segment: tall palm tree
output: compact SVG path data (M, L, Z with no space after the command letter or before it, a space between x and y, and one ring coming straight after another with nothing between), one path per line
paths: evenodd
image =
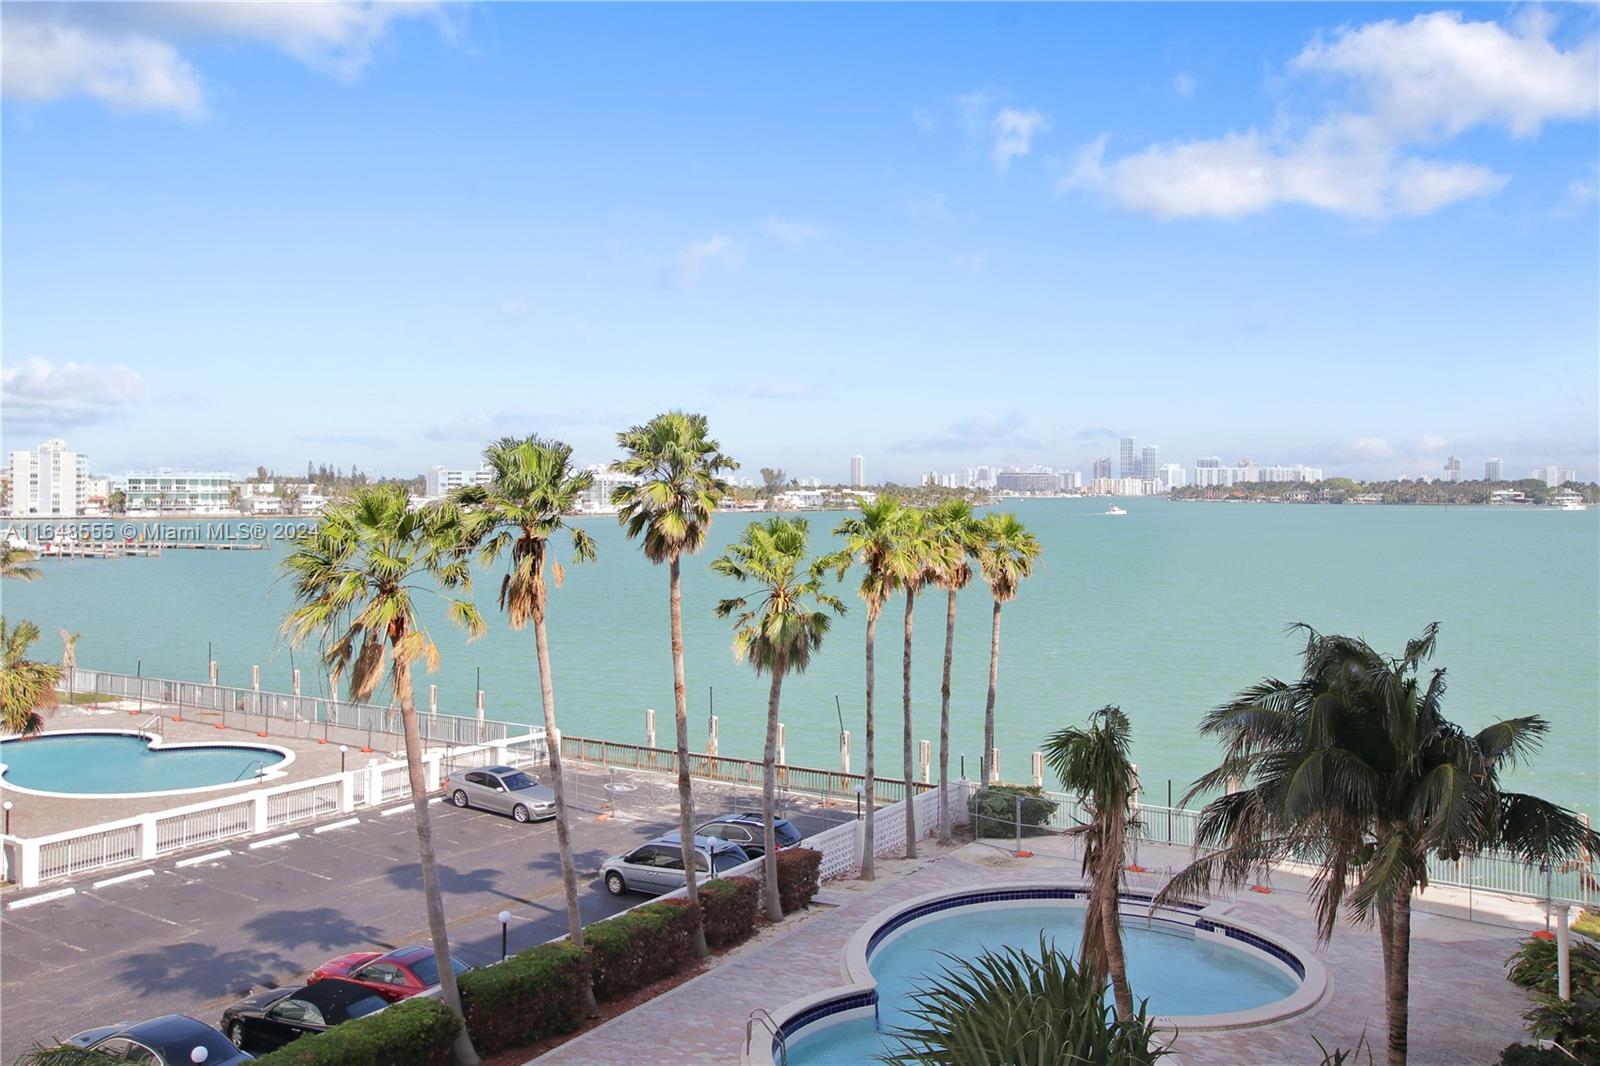
M875 836L875 645L877 621L885 604L898 586L899 575L907 569L902 532L908 513L895 496L885 494L863 505L861 517L848 517L835 528L834 534L845 538L845 547L827 558L840 580L853 561L865 568L857 593L866 605L865 662L865 693L864 842L860 879L874 880Z
M76 644L82 636L81 632L73 632L61 627L58 631L63 641L62 669L64 673L69 674L76 669Z
M1412 894L1428 884L1426 864L1431 855L1451 861L1489 849L1506 850L1531 863L1555 862L1600 849L1600 835L1586 828L1571 812L1536 797L1502 790L1498 773L1534 753L1549 725L1538 715L1501 720L1471 735L1443 716L1444 670L1423 677L1422 665L1436 648L1437 624L1431 624L1396 657L1385 656L1358 638L1321 634L1303 624L1290 627L1307 638L1301 676L1293 681L1263 679L1204 717L1200 732L1223 740L1225 752L1219 767L1198 779L1188 796L1228 789L1201 810L1195 848L1215 850L1176 875L1157 900L1245 884L1255 870L1290 857L1318 865L1309 890L1321 943L1331 939L1341 908L1357 923L1377 919L1384 962L1388 1063L1403 1066L1408 1054L1410 917Z
M37 554L31 550L0 541L0 578L10 578L23 581L34 581L42 577L42 572L36 567L27 565L37 560Z
M917 858L917 835L914 796L912 681L913 620L916 597L925 585L937 578L936 546L928 525L926 512L911 507L900 531L904 564L898 583L905 597L902 670L904 803L906 826L905 858Z
M1046 761L1056 773L1065 788L1081 796L1090 821L1072 832L1085 838L1082 868L1090 882L1090 905L1085 915L1080 961L1104 982L1110 979L1119 1018L1125 1022L1134 1017L1134 1004L1128 983L1120 929L1119 894L1125 859L1126 834L1134 819L1132 807L1138 779L1130 758L1129 721L1119 707L1109 705L1091 714L1087 727L1066 726L1048 737L1042 750Z
M3 653L3 667L0 671L0 726L5 732L25 736L39 732L44 724L37 710L53 706L55 702L55 687L61 679L61 668L56 665L31 661L27 657L30 646L39 638L39 630L34 623L24 620L11 627L0 616L0 649Z
M1011 513L993 513L984 517L977 525L974 554L984 579L990 588L993 598L990 664L984 726L984 746L982 756L987 781L998 778L992 755L995 748L995 711L1000 643L1002 605L1016 596L1021 581L1031 575L1034 563L1042 552L1036 537Z
M688 899L696 919L692 948L697 958L708 955L703 926L698 919L698 892L693 841L693 800L690 774L683 642L680 564L682 556L699 551L704 545L718 498L729 490L720 473L737 469L738 463L721 453L719 443L710 437L704 415L670 411L618 434L618 442L627 454L615 467L642 480L616 489L611 501L619 507L618 518L631 538L641 539L644 554L653 564L668 563L669 580L670 645L673 674L681 847Z
M460 512L463 549L476 551L482 563L490 566L509 550L510 566L500 585L499 603L513 629L521 629L532 619L546 734L550 786L554 795L557 837L571 943L581 949L584 941L569 823L563 785L561 755L547 637L548 582L546 576L547 560L557 586L565 579L561 564L549 559L551 538L566 529L570 535L575 564L596 560L595 542L585 530L567 525L564 517L575 509L580 495L592 485L593 475L573 469L569 444L530 436L524 439L505 437L485 448L484 459L491 472L489 484L464 486L450 494L450 510ZM581 997L590 1014L598 1012L587 971L581 977Z
M945 844L951 843L951 828L946 796L949 768L949 715L954 639L958 592L969 584L973 576L970 557L975 544L976 521L970 504L964 499L955 498L941 502L929 511L934 583L947 591L945 643L941 689L941 704L939 736L940 841Z
M807 560L808 523L804 519L775 517L752 525L711 564L714 572L737 581L761 586L756 596L722 599L715 608L718 618L734 617L733 653L737 659L751 663L757 674L770 674L763 784L763 836L766 907L769 920L776 922L783 916L779 894L774 826L776 741L782 683L786 674L804 672L819 649L832 621L824 608L842 616L846 612L843 602L823 589L823 575L831 559Z
M298 604L286 615L282 630L297 647L316 637L322 644L322 659L335 683L348 672L351 701L367 702L386 679L400 705L428 923L436 958L449 958L448 932L434 854L411 666L420 659L430 672L438 666L438 649L416 614L417 594L445 595L449 617L476 639L486 627L470 597L452 597L450 592L470 590L470 563L450 554L460 535L441 512L412 508L404 487L391 484L358 488L347 502L330 504L283 564ZM440 966L441 999L460 1017L462 1013L458 987L451 966ZM479 1062L463 1023L455 1045L456 1062L469 1065Z

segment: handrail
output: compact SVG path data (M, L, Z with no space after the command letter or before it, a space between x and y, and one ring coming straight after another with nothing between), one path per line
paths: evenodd
M146 721L140 727L141 731L148 729L154 726L157 732L164 740L164 720L163 716L156 714Z
M788 1066L786 1038L768 1010L760 1006L751 1011L746 1026L746 1055L750 1053L755 1024L759 1019L777 1042L779 1051L778 1066Z
M233 780L237 782L244 778L246 774L250 773L253 769L258 777L263 775L266 765L264 761L258 759L247 763L243 769L236 776Z

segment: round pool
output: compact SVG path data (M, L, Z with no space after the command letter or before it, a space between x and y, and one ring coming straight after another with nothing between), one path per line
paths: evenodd
M147 795L209 790L256 783L263 777L277 777L282 766L293 759L292 753L278 746L231 744L165 744L159 736L128 731L59 731L22 739L0 741L0 775L7 786L23 791L54 795Z
M865 924L846 950L846 970L857 984L803 1000L777 1012L792 1066L828 1066L869 1062L898 1046L886 1038L893 1030L916 1024L908 1012L915 992L948 965L945 953L965 960L1004 946L1036 951L1041 935L1077 957L1087 891L1059 886L1022 886L999 891L943 893L913 901ZM1123 939L1129 983L1136 1000L1148 999L1148 1008L1162 1029L1229 1028L1280 1019L1308 1009L1322 994L1326 980L1318 963L1234 921L1206 917L1199 907L1166 908L1149 915L1148 897L1123 896ZM764 1049L751 1047L750 1062L767 1062Z

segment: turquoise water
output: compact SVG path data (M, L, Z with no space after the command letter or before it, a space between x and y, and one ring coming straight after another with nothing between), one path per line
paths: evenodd
M1162 800L1169 777L1177 790L1213 764L1218 751L1193 733L1200 714L1262 676L1295 674L1299 645L1282 627L1300 619L1329 631L1357 633L1395 652L1432 619L1443 623L1436 664L1449 668L1448 712L1469 729L1507 715L1542 714L1553 724L1542 753L1511 777L1519 788L1600 815L1600 509L1573 514L1531 509L1252 505L1123 500L1127 516L1104 517L1104 499L1019 501L1012 506L1045 546L1043 567L1004 611L998 718L1003 770L1025 779L1029 756L1047 733L1110 702L1132 716L1135 752L1150 796ZM40 624L42 656L59 655L58 627L81 631L78 660L87 666L187 679L203 679L211 641L224 683L248 687L252 663L262 666L263 686L288 690L292 654L277 632L290 592L277 574L282 544L264 552L173 551L158 559L43 560L44 580L4 587L5 614ZM579 519L598 541L600 565L568 568L566 584L552 593L550 640L559 716L569 734L643 742L645 707L658 709L661 743L670 743L671 686L665 567L652 567L610 518ZM767 685L731 658L729 625L711 615L715 602L736 588L705 566L751 519L719 514L707 551L684 564L685 641L692 744L704 743L709 689L713 689L724 753L760 756ZM532 632L511 632L495 615L496 576L485 576L475 591L493 629L470 645L428 596L422 602L443 658L438 674L418 677L420 701L435 682L442 710L470 714L479 668L489 716L533 723L540 720ZM837 693L862 766L862 610L851 596L852 612L836 624L808 673L785 682L782 712L791 762L837 766ZM990 600L980 585L960 596L952 708L952 747L976 771L987 673ZM936 740L945 601L935 594L917 602L913 692L916 737ZM899 769L901 604L896 601L879 624L879 771ZM308 692L326 690L310 651L295 651ZM840 515L808 515L820 549Z
M863 1019L838 1024L808 1037L802 1035L790 1045L790 1062L796 1066L827 1066L866 1063L893 1046L880 1033L915 1024L907 1011L911 993L948 964L941 953L972 960L983 950L1009 946L1036 951L1041 933L1075 956L1082 933L1082 907L1045 905L1013 908L966 908L910 930L872 954L868 965L879 987L878 1023ZM1287 997L1297 989L1297 981L1245 952L1125 919L1124 944L1129 984L1137 999L1149 998L1149 1013L1171 1016L1225 1013L1262 1006Z
M221 785L254 778L259 767L268 768L284 760L281 754L267 749L237 746L212 746L152 750L145 738L115 734L82 734L0 742L0 762L6 765L4 781L20 787L52 792L98 794L154 792Z

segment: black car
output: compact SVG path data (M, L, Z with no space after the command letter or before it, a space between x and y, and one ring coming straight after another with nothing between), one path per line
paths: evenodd
M199 1060L209 1066L221 1066L251 1060L254 1056L236 1047L214 1028L188 1016L169 1015L143 1022L99 1027L78 1033L67 1041L69 1045L101 1052L117 1060L149 1066L187 1066ZM204 1055L196 1057L197 1049L204 1049Z
M241 1049L261 1053L276 1049L303 1035L323 1032L332 1026L382 1010L388 1003L362 984L337 978L326 978L309 985L281 987L254 994L229 1007L223 1014L221 1028L230 1041Z
M695 830L696 835L724 840L738 845L753 859L764 855L763 820L760 812L747 811L707 821ZM788 819L774 818L775 838L780 851L796 846L802 842L802 834Z

